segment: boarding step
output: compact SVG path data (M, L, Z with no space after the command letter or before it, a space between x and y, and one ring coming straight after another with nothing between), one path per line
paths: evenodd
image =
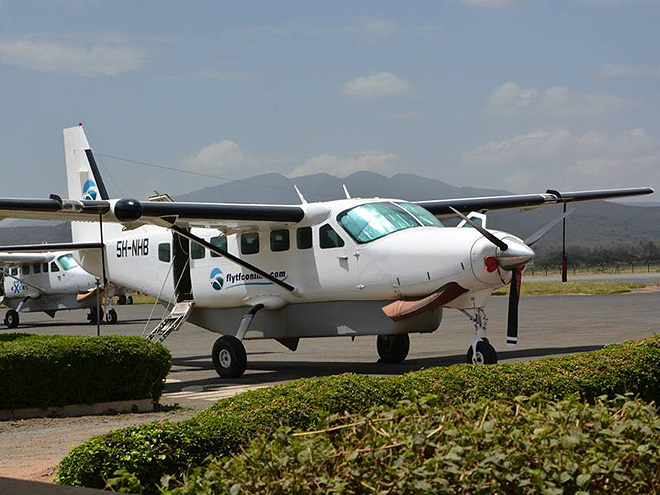
M163 342L173 331L177 331L188 318L194 306L194 301L190 300L187 300L176 303L171 312L161 320L157 326L146 336L147 339L156 342Z

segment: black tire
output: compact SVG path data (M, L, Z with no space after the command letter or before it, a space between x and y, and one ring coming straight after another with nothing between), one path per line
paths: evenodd
M247 357L245 348L241 341L233 336L222 336L216 340L213 346L212 353L212 359L215 370L220 377L225 378L240 378L244 373L247 366Z
M116 311L114 309L110 309L106 315L105 319L107 323L112 324L116 324L118 320L118 316Z
M94 308L95 309L91 309L89 314L88 314L87 318L90 324L95 324L97 323L96 314L96 309ZM103 322L104 316L104 312L102 308L100 310L100 321Z
M7 311L7 312L4 319L4 322L7 327L11 329L18 327L20 319L19 316L18 312L12 309L11 309Z
M133 303L133 297L134 296L131 295L127 296L126 301L128 305L132 305Z
M477 343L477 360L473 362L473 353L472 346L469 347L467 351L467 364L497 364L498 361L496 349L487 341L482 340Z
M117 304L120 305L126 305L127 301L127 299L125 295L119 295L117 299Z
M404 361L408 354L410 346L410 340L408 334L398 334L396 335L379 335L377 338L377 350L380 358L378 362L387 363L400 363Z

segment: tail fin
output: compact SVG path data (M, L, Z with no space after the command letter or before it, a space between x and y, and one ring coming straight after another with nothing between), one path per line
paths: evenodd
M77 126L64 129L63 133L67 174L68 199L97 200L105 200L109 199L108 193L102 178L92 151L90 147L81 124ZM100 237L98 224L89 222L71 222L72 242L83 242L98 241ZM108 239L119 235L121 231L121 225L104 224L104 237Z
M65 156L67 171L68 195L69 199L103 200L109 199L107 190L101 176L92 151L90 147L81 124L77 126L64 129L63 133L64 137Z

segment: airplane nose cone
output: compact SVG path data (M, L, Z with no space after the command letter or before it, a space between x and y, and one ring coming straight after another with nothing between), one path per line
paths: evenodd
M496 256L500 267L507 270L512 270L528 263L536 258L536 254L532 248L520 241L508 238L505 241L508 246L507 250L503 251L498 248Z

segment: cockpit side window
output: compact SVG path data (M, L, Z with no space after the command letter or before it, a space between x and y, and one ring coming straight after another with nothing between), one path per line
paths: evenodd
M432 214L426 209L418 205L413 203L401 202L397 202L396 204L410 213L419 221L425 226L444 227L441 221L439 220Z
M337 233L329 224L325 224L319 228L319 244L322 249L335 248L339 247L343 247L345 244L343 240Z
M71 254L66 254L57 258L57 260L62 268L66 271L67 271L74 268L78 266L77 262L75 260Z
M59 272L60 270L56 262L54 261L50 263L51 272Z

